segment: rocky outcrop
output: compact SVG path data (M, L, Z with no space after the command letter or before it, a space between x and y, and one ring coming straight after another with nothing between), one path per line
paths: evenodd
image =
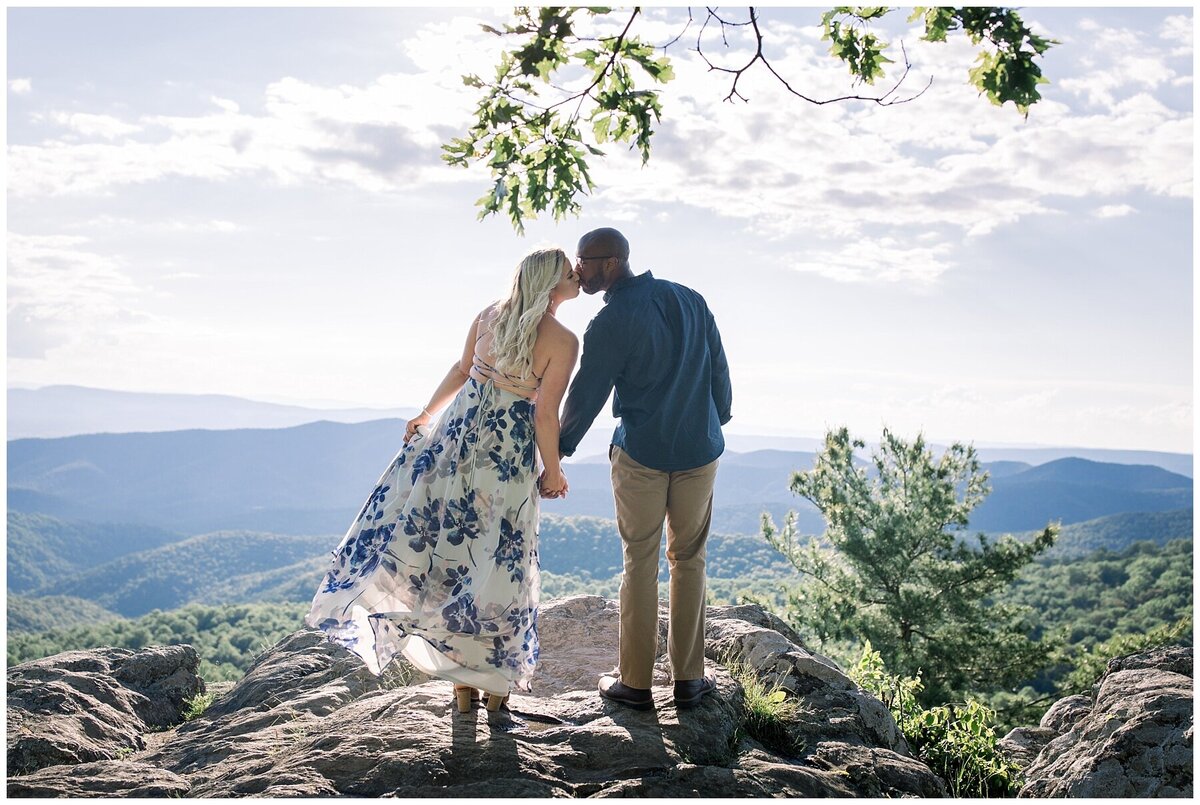
M1039 723L1039 727L1052 731L1056 736L1068 731L1085 716L1091 712L1093 702L1091 696L1079 695L1073 695L1059 700L1045 713Z
M178 724L187 699L206 689L198 674L199 658L191 646L166 646L136 651L114 648L68 652L14 666L8 670L7 717L7 755L9 774L23 774L43 768L111 759L146 747L144 733Z
M55 766L31 775L8 777L8 796L15 797L186 797L191 787L185 778L143 762L133 761L107 760L68 766Z
M1019 763L1029 756L1029 735L1036 733L1041 744L1031 759L1023 763L1026 782L1019 793L1020 797L1191 797L1192 791L1193 684L1192 647L1171 647L1113 659L1089 696L1073 696L1059 701L1043 716L1039 728L1022 728L1009 733L1001 744Z
M99 760L82 754L57 761L61 764L8 779L10 796L72 796L489 796L944 796L944 783L911 756L885 707L855 686L831 661L810 652L786 626L756 606L709 609L705 649L719 689L694 709L676 711L669 686L655 688L655 710L638 712L604 701L595 690L598 675L611 669L616 658L617 604L598 597L582 596L544 603L539 618L543 658L533 695L513 694L507 712L457 714L448 682L423 679L395 663L382 679L369 673L358 658L309 629L297 631L260 655L246 675L199 716L153 740L124 758ZM797 709L785 722L783 748L757 740L748 730L743 687L720 663L737 660L787 690ZM660 658L655 679L669 681L665 658ZM66 654L39 662L53 668Z

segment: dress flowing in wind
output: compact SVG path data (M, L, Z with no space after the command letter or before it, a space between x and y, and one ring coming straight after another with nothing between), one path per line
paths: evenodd
M500 694L508 693L511 685L528 692L538 656L537 610L540 585L537 539L539 509L532 402L518 394L471 377L425 436L415 435L392 460L332 556L332 564L314 598L305 621L362 658L373 673L379 674L400 653L426 674Z

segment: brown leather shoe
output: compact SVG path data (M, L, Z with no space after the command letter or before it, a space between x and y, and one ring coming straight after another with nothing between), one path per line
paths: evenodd
M651 690L635 688L625 685L616 675L603 675L597 687L602 698L639 710L650 710L654 704Z
M686 709L697 706L703 697L715 690L715 679L709 675L696 680L674 681L674 701L678 709Z

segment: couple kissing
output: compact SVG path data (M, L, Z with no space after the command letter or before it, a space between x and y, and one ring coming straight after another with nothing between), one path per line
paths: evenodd
M669 579L668 649L677 707L694 707L715 685L704 673L705 554L718 458L725 448L721 427L730 420L731 390L728 366L715 320L702 296L686 286L631 269L629 242L617 229L603 228L587 232L579 241L574 262L560 249L535 250L516 267L508 293L474 317L462 352L419 414L408 421L403 446L379 479L336 550L304 622L359 656L376 675L399 655L423 673L452 682L461 713L486 696L486 708L499 711L513 689L530 693L539 653L537 622L540 582L537 538L540 498L565 498L570 487L560 459L572 454L611 394L617 424L609 449L614 500L623 553L617 670L600 678L597 689L604 698L635 709L650 709L657 638L659 549L665 522ZM556 319L557 308L582 292L603 295L604 305L585 329L581 358L578 337Z

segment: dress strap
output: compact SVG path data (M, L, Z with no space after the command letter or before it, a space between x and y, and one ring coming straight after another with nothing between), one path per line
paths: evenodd
M541 377L535 375L531 375L539 381L539 386L531 386L519 379L500 370L490 364L481 358L478 354L473 354L473 361L476 368L483 374L493 380L498 377L504 382L509 385L529 391L537 391L540 386Z
M525 382L526 378L519 378L500 370L483 359L478 352L473 352L473 364L479 372L493 381L497 379L515 388L530 392L536 392L540 387L542 377L530 372L531 376L537 380L538 385L531 386ZM490 333L490 328L486 329L481 317L480 322L479 333L476 338L476 349L478 349L478 342L486 335Z

